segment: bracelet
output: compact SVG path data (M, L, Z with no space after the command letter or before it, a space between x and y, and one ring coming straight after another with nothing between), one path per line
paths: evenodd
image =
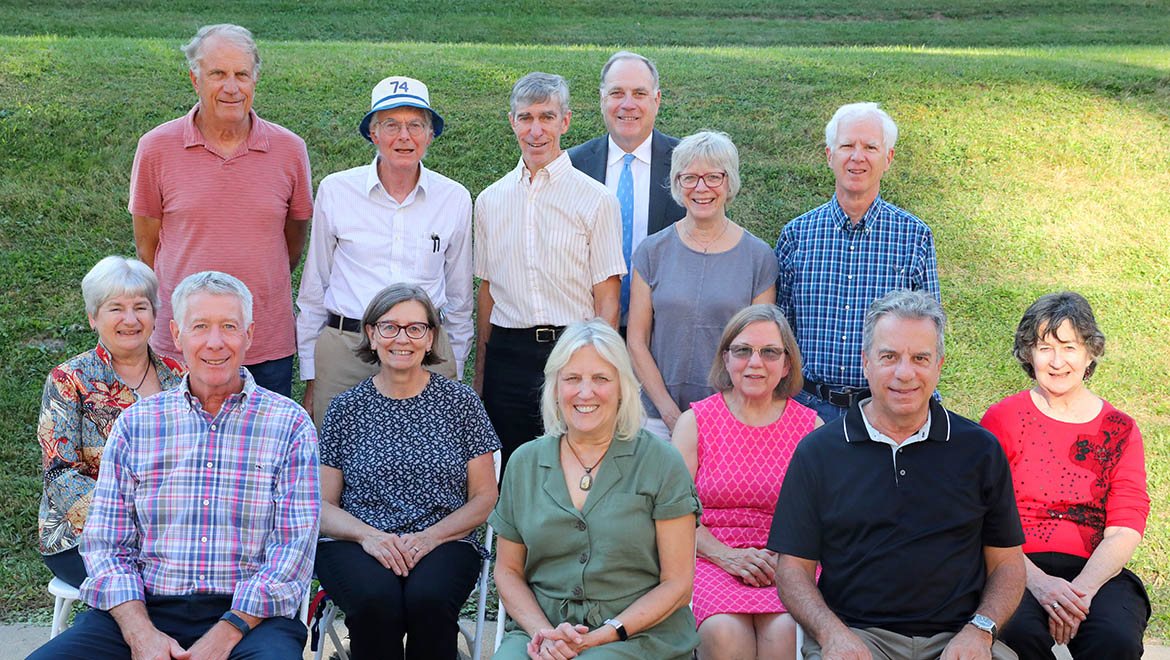
M238 629L243 636L247 636L251 629L248 623L242 618L229 610L220 617L220 620L228 623Z
M626 641L628 638L628 634L623 624L615 618L612 618L605 621L604 624L612 626L616 631L620 641Z

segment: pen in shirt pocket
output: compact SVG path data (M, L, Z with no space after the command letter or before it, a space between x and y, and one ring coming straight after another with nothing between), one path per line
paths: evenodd
M432 253L438 253L440 249L440 239L437 233L431 233L432 249Z

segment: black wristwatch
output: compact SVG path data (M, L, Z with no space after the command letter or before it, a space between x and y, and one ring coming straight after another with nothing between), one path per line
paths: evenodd
M998 635L998 631L996 623L991 619L981 614L976 613L969 622L973 626L990 634L992 638L992 643L996 642Z
M241 617L229 610L220 617L220 620L227 622L239 630L243 636L247 636L251 629L250 625Z
M623 624L615 618L610 618L603 623L613 627L616 631L620 641L626 641L628 638L628 634Z

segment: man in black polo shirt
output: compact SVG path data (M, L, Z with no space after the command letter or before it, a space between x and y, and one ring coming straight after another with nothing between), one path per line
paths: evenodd
M995 635L1020 602L1025 582L1022 534L1007 461L995 437L974 423L948 411L932 398L942 367L944 312L932 297L922 292L894 291L873 302L864 322L862 363L872 396L854 405L843 417L812 432L800 443L786 472L767 547L780 554L775 582L781 599L806 632L803 651L805 660L936 659L1017 658ZM818 561L823 568L819 583L814 580Z

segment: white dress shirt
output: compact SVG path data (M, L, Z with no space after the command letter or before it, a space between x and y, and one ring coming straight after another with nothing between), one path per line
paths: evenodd
M359 320L376 293L391 283L410 283L423 289L442 313L456 361L456 372L461 374L472 344L472 285L471 199L466 187L421 165L418 185L401 204L387 193L378 179L377 159L371 164L328 175L318 186L307 256L298 297L297 337L301 377L306 380L315 378L314 346L330 312Z
M475 253L476 275L489 282L494 305L489 322L500 327L525 328L541 325L564 325L596 316L591 288L612 276L626 274L621 241L621 218L618 200L605 186L572 166L567 152L562 154L531 177L521 158L517 167L479 194L475 204Z
M650 135L632 152L635 158L630 164L633 186L633 219L631 243L631 255L636 251L638 246L648 235L648 217L650 192L651 154L652 135ZM606 177L605 184L608 189L616 194L623 166L625 152L609 136Z

